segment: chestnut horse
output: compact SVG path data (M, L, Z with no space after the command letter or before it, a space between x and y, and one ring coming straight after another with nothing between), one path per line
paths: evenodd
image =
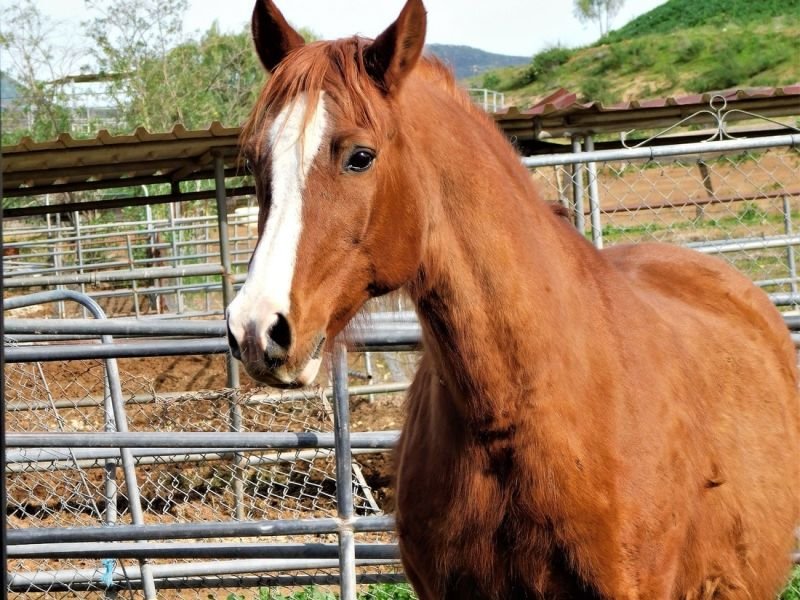
M529 174L495 125L458 90L449 71L422 55L427 15L420 0L408 0L397 20L373 41L359 38L304 44L270 0L258 0L251 25L258 55L271 75L242 134L243 151L252 166L260 206L259 237L244 285L228 310L230 350L256 380L283 387L307 385L317 374L326 340L332 340L369 298L403 287L414 301L423 328L425 352L408 397L408 417L398 446L397 521L403 565L420 599L771 599L786 580L800 508L800 408L794 348L780 314L753 284L721 261L673 246L649 244L597 250L539 198Z

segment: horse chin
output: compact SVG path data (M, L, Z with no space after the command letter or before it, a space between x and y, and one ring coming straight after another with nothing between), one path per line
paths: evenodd
M249 376L258 382L279 389L296 389L312 384L318 373L322 362L321 356L316 358L309 358L304 365L291 371L284 365L274 369L269 369L261 365L249 365L245 364L245 369Z

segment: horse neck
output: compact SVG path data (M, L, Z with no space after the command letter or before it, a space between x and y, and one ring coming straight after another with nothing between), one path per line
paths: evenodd
M541 385L555 353L571 336L569 330L586 331L586 306L593 304L593 282L603 270L600 256L569 224L538 198L529 174L501 134L470 111L450 105L445 110L460 110L457 119L421 109L414 114L437 119L437 126L417 124L416 131L435 131L435 135L426 138L431 157L447 158L427 161L418 175L436 183L426 190L425 229L421 264L417 277L407 286L422 321L427 350L440 380L461 403L458 410L481 427L502 428L502 420L513 419L514 405Z

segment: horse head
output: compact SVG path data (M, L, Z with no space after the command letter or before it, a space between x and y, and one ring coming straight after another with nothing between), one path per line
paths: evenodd
M418 217L422 194L415 192L420 184L402 165L416 160L403 126L400 103L405 83L421 56L427 19L421 0L408 0L397 20L373 41L357 37L337 41L307 43L287 22L271 0L257 0L252 19L252 33L259 59L271 75L243 131L242 150L254 178L259 206L258 241L250 261L246 281L227 310L228 338L231 351L254 379L279 387L295 387L311 383L319 369L326 340L332 340L368 299L398 288L412 278L419 267L423 227Z

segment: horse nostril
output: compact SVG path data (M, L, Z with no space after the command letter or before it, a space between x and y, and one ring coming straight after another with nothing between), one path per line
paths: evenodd
M278 312L276 321L272 324L267 333L270 340L280 348L280 351L276 353L285 355L288 351L291 345L291 329L288 321L284 315Z
M239 345L232 332L229 325L226 325L227 333L227 339L232 356L238 360L241 360L241 353Z

